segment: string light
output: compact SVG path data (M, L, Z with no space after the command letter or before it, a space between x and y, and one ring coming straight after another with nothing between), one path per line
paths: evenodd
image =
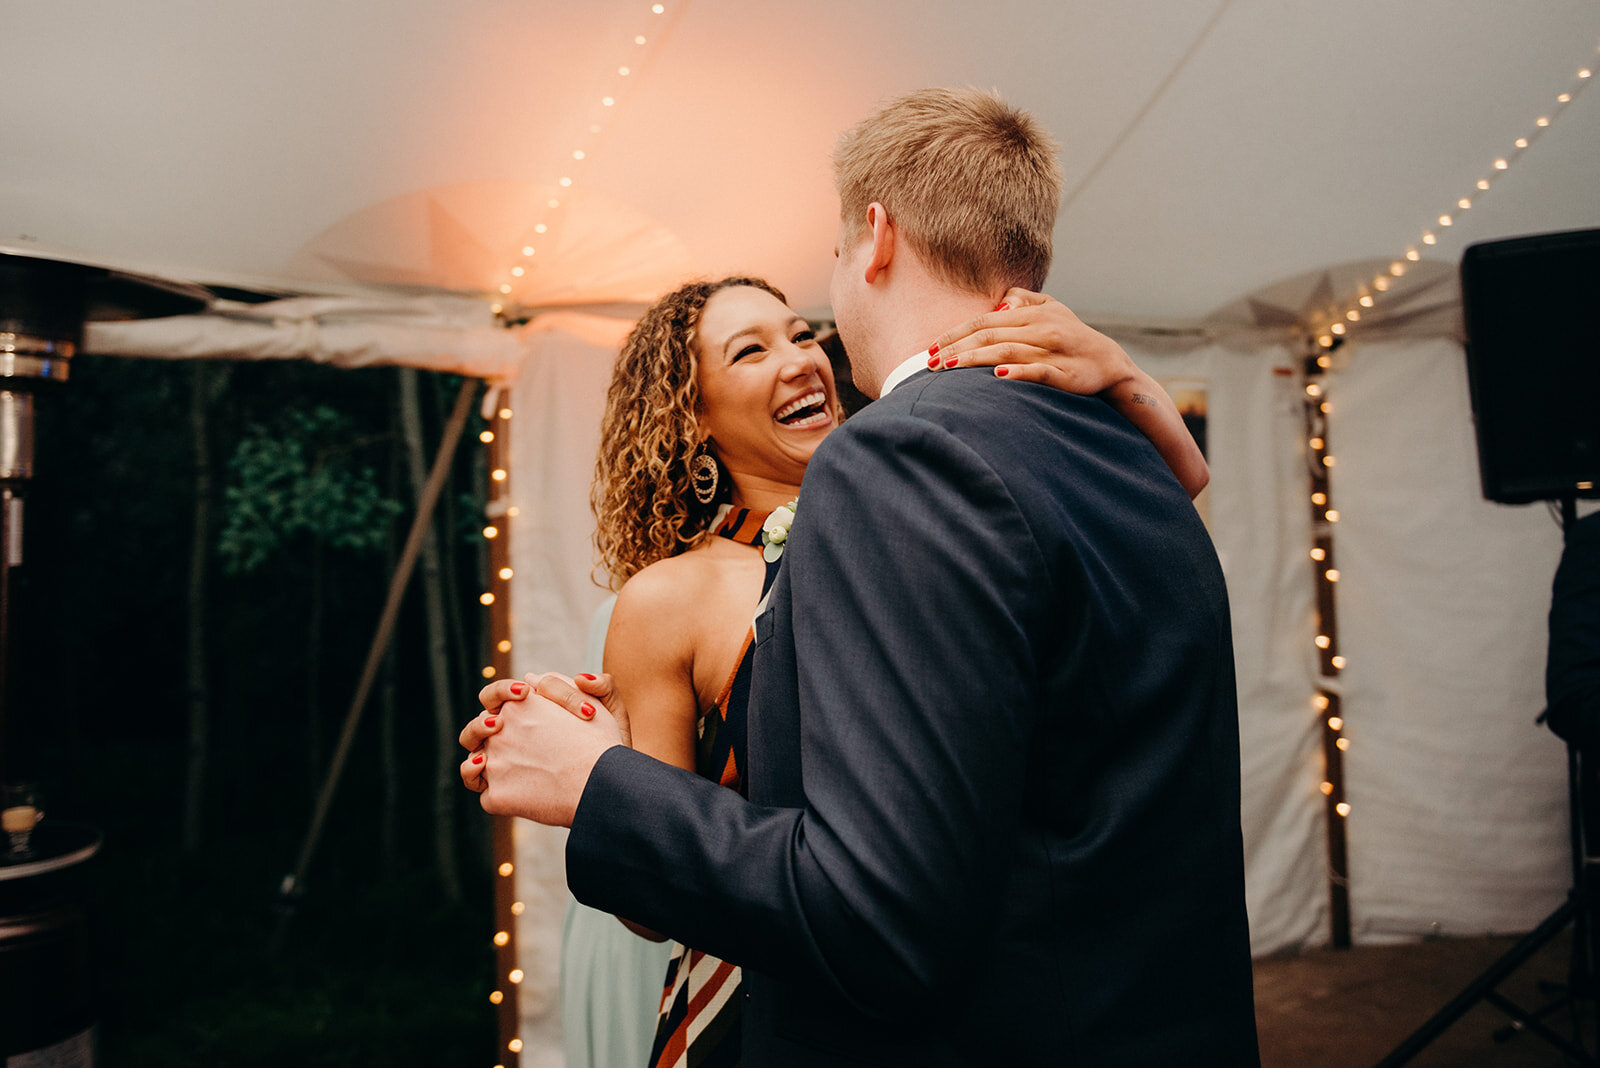
M479 435L480 442L487 444L494 440L494 435L492 431L484 430Z
M503 567L496 573L501 580L510 580L513 576L513 570L509 567Z
M489 1000L491 1004L498 1005L502 1003L504 999L504 995L502 991L496 990L489 995Z
M495 669L493 665L488 665L481 669L481 674L483 678L490 679L494 678L496 674Z
M502 877L510 877L514 871L514 866L510 861L501 863L497 870L498 874Z
M1531 147L1533 141L1549 128L1579 92L1589 84L1593 73L1592 69L1584 67L1577 70L1575 84L1557 95L1555 109L1535 117L1530 132L1513 139L1514 154L1494 158L1490 166L1490 175L1475 180L1474 187L1480 193L1488 190L1494 180L1509 170L1522 153ZM1419 262L1422 254L1416 246L1404 250L1403 259L1394 261L1369 284L1380 293L1387 291L1390 277L1399 277L1405 273L1406 262ZM1336 304L1329 317L1334 320L1346 317L1349 309L1355 305L1369 308L1375 305L1362 291L1366 287L1358 287L1358 292L1342 307ZM1420 243L1425 246L1437 246L1438 236L1425 228L1420 235ZM1437 216L1437 227L1446 228L1454 224L1454 217L1447 212ZM1474 206L1471 198L1463 196L1455 200L1456 208L1464 212Z
M1338 717L1331 717L1327 722L1328 727L1334 731L1340 731L1343 727L1343 720Z
M1344 817L1348 817L1352 808L1348 803L1340 802L1335 807L1339 816Z
M481 604L485 606L493 605L496 596L491 592L486 592L481 594L479 599Z
M507 1044L508 1051L519 1054L523 1047L523 1041L519 1038L512 1038Z
M509 639L503 639L496 644L496 650L503 653L510 652L512 645Z
M508 980L513 984L520 984L524 977L524 971L519 968L514 968L507 975Z

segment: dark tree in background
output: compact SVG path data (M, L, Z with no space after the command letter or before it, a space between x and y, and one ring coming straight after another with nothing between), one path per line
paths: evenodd
M281 954L269 955L279 879L295 865L334 735L349 703L413 508L397 370L344 371L297 362L215 364L77 357L71 383L39 401L36 474L28 489L25 564L15 572L12 704L16 755L46 786L50 815L99 825L107 840L93 871L103 1062L117 1065L492 1064L494 1040L488 827L477 805L454 802L440 816L441 699L468 715L478 683L469 661L485 647L475 593L485 587L478 541L482 466L471 427L457 456L438 537L439 600L431 622L414 575L384 677L364 720ZM411 430L430 461L457 381L420 374ZM455 654L429 667L442 632Z

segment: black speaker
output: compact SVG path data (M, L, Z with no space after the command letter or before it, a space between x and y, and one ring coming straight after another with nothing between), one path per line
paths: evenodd
M1547 499L1600 496L1600 230L1584 230L1478 243L1465 249L1461 264L1461 287L1467 339L1466 351L1483 495L1488 499L1510 504Z

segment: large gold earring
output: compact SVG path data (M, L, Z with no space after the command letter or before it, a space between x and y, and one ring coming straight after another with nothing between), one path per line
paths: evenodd
M717 463L706 444L702 443L690 462L691 485L696 499L703 505L711 503L716 496L719 480L719 471Z

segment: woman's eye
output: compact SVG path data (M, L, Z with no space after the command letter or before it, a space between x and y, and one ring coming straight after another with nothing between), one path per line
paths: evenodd
M731 362L736 362L747 356L756 354L763 351L760 345L755 344L751 344L738 351L733 357Z
M800 345L816 341L816 335L814 331L809 330L805 330L798 333L791 339L793 344Z

